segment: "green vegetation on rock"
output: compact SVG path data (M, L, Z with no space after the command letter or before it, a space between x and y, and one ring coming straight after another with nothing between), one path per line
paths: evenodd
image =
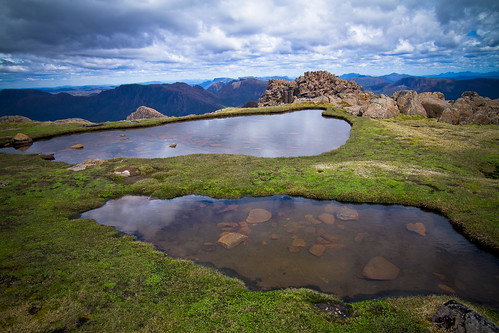
M185 260L172 259L149 245L93 221L76 218L79 213L101 206L106 200L128 194L143 194L163 198L171 198L188 194L197 194L220 198L282 194L345 201L404 204L436 210L444 214L470 239L497 254L499 249L498 191L499 133L496 126L455 126L412 117L383 120L360 118L323 106L326 115L347 120L353 127L347 144L336 150L316 156L285 158L264 158L230 155L193 155L159 159L111 159L96 167L76 172L67 170L68 163L44 161L39 156L0 154L0 329L5 332L89 331L213 331L236 332L244 331L323 332L414 332L432 329L430 319L436 308L450 298L442 296L396 298L345 304L332 296L305 289L291 289L268 292L249 292L242 282ZM20 129L0 131L4 142L19 131L36 138L95 129L48 126L41 124L15 124ZM187 119L289 111L289 106L255 109L231 109ZM122 122L105 124L106 128L150 125L179 120L172 118L131 123ZM126 178L115 175L112 171L125 165L140 169L140 175ZM320 303L348 309L349 316L343 317L321 309ZM497 314L485 310L487 315L497 322Z

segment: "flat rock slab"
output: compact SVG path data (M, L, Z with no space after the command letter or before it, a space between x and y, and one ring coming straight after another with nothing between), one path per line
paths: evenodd
M336 217L341 220L358 220L359 216L357 211L353 209L346 207L341 207L340 209L336 211Z
M89 160L86 160L83 162L75 165L71 167L67 168L67 170L76 171L81 171L90 168L101 166L104 162L103 160L97 159L93 159Z
M362 278L374 280L393 280L397 278L399 274L400 269L396 266L383 257L379 256L371 258L360 274Z
M222 234L218 240L218 244L219 243L228 249L231 249L238 245L242 242L246 240L248 238L246 235L238 233L232 232L227 232Z
M331 225L335 223L335 219L334 215L326 213L324 213L318 216L318 218L319 220L328 225Z
M76 144L72 146L71 145L70 149L82 149L85 147L81 144Z
M416 222L418 223L410 223L406 224L406 228L408 231L416 233L424 237L426 236L426 228L424 224L420 222Z
M259 223L263 223L269 221L273 215L268 211L269 210L256 208L257 209L254 209L250 210L248 217L247 216L246 222L254 224Z

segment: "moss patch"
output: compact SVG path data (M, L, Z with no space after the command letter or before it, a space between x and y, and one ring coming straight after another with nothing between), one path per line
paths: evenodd
M499 134L494 126L453 126L424 119L402 118L386 121L353 117L337 109L326 109L325 115L347 119L353 126L348 143L336 150L316 156L292 158L263 158L229 155L194 155L160 159L115 159L106 161L101 166L76 172L67 170L68 163L44 161L37 156L0 154L0 227L2 238L0 245L0 330L5 331L160 331L282 331L319 332L323 331L382 332L415 331L431 329L430 316L447 298L433 296L377 300L346 305L331 296L304 289L291 289L264 293L248 291L240 281L184 260L174 260L148 245L93 221L74 218L78 213L101 206L107 199L133 193L168 198L189 194L200 194L220 198L282 194L347 201L404 204L438 210L447 216L467 237L497 253L499 246L497 207L499 203L497 174ZM287 111L282 108L224 110L215 116L228 116ZM350 316L342 317L323 310L315 304L339 304L349 309ZM141 175L125 178L114 174L115 170L124 166L138 169ZM49 128L39 136L60 134L59 129ZM485 311L488 316L497 321L497 314ZM124 122L105 125L121 127Z

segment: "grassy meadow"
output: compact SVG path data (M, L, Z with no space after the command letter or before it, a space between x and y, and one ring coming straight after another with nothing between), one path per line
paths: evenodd
M35 155L0 154L0 331L7 332L132 331L259 332L400 332L437 331L430 319L435 310L453 295L441 295L382 299L346 304L330 295L306 289L291 289L262 292L248 291L242 282L186 260L173 259L149 245L92 220L79 219L78 214L100 206L110 199L127 194L142 194L166 199L193 193L218 198L231 198L280 194L353 202L403 204L437 211L449 218L452 224L471 241L495 255L499 254L499 133L497 126L451 125L424 118L401 116L386 121L354 117L339 109L323 105L324 115L344 119L352 125L351 138L339 149L316 156L284 158L266 158L232 155L195 155L153 159L118 158L105 161L101 166L76 172L68 170L69 165L63 162L46 161ZM117 122L91 128L76 124L5 124L0 126L0 144L5 143L19 131L36 139L94 130L152 126L169 122L242 115L290 111L290 106L253 109L227 109L208 115L142 121L137 123ZM136 167L140 175L126 178L113 174L114 170L124 166ZM499 314L476 304L475 309L498 323ZM322 303L349 315L344 317L322 309ZM296 105L294 109L317 108L317 105Z

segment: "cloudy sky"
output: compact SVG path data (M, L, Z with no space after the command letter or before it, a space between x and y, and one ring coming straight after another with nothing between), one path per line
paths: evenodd
M321 0L108 0L1 0L0 5L0 88L29 87L45 87L62 85L111 84L152 81L170 82L225 77L285 75L294 77L310 70L327 70L338 75L353 72L380 76L393 72L421 75L465 71L487 72L499 70L499 0L373 0L369 1Z

